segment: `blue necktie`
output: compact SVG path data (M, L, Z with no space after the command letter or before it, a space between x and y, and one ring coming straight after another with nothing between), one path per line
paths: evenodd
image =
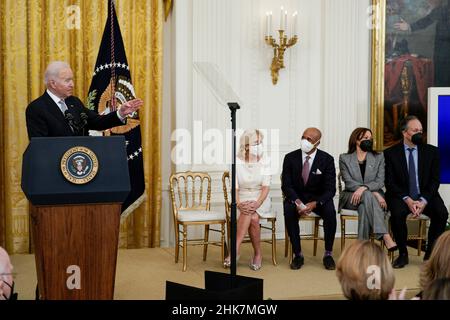
M409 193L410 197L414 200L418 199L419 194L417 186L416 173L415 164L413 154L414 149L412 148L408 148L409 154Z

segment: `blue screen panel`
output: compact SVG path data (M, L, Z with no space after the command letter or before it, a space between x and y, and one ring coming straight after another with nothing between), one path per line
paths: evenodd
M438 144L440 152L441 176L441 184L450 184L450 96L445 96L443 95L438 97Z

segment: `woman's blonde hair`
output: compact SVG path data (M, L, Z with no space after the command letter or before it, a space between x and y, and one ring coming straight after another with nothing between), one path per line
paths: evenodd
M434 280L429 284L427 286L424 290L422 296L422 300L450 300L450 278L444 278L440 279L436 279Z
M256 129L246 129L240 138L240 144L237 156L242 159L244 159L248 158L249 153L247 147L251 144L258 140L263 140L264 136L262 132L260 130Z
M424 290L433 280L441 278L450 278L450 231L446 231L437 239L434 245L430 258L424 265L420 275L420 287Z
M387 300L395 284L395 278L393 269L387 256L380 246L369 241L365 241L357 240L345 249L340 258L337 264L337 276L340 282L345 297L352 300ZM379 279L375 278L379 276ZM368 277L374 277L373 279Z

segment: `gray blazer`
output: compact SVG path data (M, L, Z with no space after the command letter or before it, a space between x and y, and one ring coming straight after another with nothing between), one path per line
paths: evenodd
M367 153L366 162L365 177L363 179L359 165L356 152L349 154L341 154L339 158L339 166L342 179L345 184L345 188L339 196L339 211L343 207L346 202L350 199L354 191L355 191L362 186L366 186L371 191L376 191L384 196L384 193L382 189L384 187L385 171L385 162L383 153L375 154L369 152Z

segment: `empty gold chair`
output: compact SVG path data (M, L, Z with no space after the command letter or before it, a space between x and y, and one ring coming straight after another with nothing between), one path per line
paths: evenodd
M215 212L210 210L211 188L211 179L209 174L200 172L181 172L170 175L170 190L172 202L173 215L175 231L175 262L178 263L179 253L179 248L183 247L183 271L187 270L187 245L203 245L203 261L206 261L208 244L221 245L221 251L222 265L225 257L224 247L225 239L225 228L226 218L224 212ZM188 226L204 225L204 235L203 239L188 239ZM220 241L209 241L209 231L215 231L220 233ZM219 225L221 229L214 229L210 227L212 225Z

